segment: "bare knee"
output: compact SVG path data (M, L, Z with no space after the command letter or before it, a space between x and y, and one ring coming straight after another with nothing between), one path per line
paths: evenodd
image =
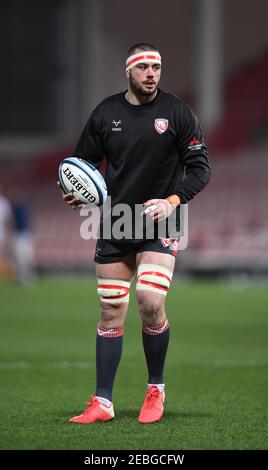
M136 288L140 314L144 323L155 325L161 323L165 318L164 306L165 302L165 297L168 291L173 273L170 270L163 266L153 264L143 263L138 266L137 277L137 283Z
M152 325L155 325L162 322L165 317L163 298L156 295L148 294L144 292L137 292L137 297L140 315L143 322L144 323Z
M100 322L102 327L109 328L116 328L121 327L124 325L124 321L126 316L128 304L114 305L112 305L102 302L99 304L101 305L101 309Z

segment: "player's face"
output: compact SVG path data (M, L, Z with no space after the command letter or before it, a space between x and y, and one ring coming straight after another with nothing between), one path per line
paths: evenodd
M161 73L161 64L152 64L140 63L135 66L130 70L129 79L130 86L132 90L135 94L140 94L144 96L149 96L155 93L160 79Z

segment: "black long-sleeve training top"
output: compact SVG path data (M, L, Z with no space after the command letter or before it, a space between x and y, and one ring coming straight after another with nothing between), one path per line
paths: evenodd
M125 203L134 208L135 204L142 204L149 199L158 198L163 199L173 194L178 195L184 205L205 187L209 180L211 171L207 150L200 125L196 116L189 106L176 96L158 89L157 95L151 102L140 105L132 105L125 98L125 92L108 97L97 106L91 115L83 131L75 150L74 155L89 161L98 169L104 158L107 162L106 183L112 203L112 207L119 203Z

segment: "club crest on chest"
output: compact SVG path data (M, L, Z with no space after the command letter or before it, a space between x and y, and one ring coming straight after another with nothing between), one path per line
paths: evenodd
M160 118L156 118L154 122L154 127L156 131L160 134L162 134L168 129L169 121L166 119Z

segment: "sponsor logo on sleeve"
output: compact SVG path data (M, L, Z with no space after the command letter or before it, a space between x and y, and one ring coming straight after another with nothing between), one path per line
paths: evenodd
M194 138L189 141L188 146L188 150L195 151L195 150L199 150L201 149L203 145L196 137L195 135Z

